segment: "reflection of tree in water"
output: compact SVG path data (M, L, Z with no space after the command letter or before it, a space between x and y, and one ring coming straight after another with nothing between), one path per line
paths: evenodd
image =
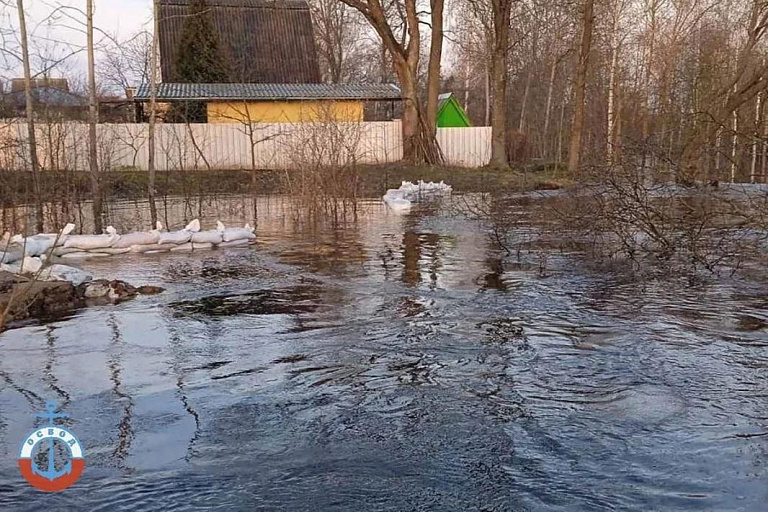
M503 278L504 270L503 259L490 251L484 261L487 268L488 272L482 275L480 279L480 285L481 289L486 290L490 289L502 291L507 291L508 287Z
M172 356L172 367L173 371L176 376L176 394L181 402L184 409L193 419L195 426L194 433L188 444L185 460L189 461L194 454L194 446L201 434L201 428L199 415L190 402L186 390L186 385L184 381L187 371L185 368L186 359L184 346L181 337L174 326L173 321L174 317L172 315L165 317L170 320L167 326L169 334L169 344L171 348Z
M54 374L54 369L56 365L56 327L51 325L46 328L46 364L44 370L44 378L50 389L60 397L59 404L59 408L63 410L67 409L71 401L71 397L68 392L59 386L57 377ZM67 424L67 418L61 420L61 424Z
M113 384L113 391L119 402L124 403L122 417L118 427L118 443L113 453L120 467L124 467L124 462L129 454L130 448L134 437L134 433L132 425L132 416L134 405L134 401L132 397L123 390L122 375L122 350L123 340L117 320L114 314L110 314L107 322L112 331L112 354L108 362L108 367L110 371L110 379Z
M430 288L436 288L442 261L441 235L433 233L418 233L411 231L406 231L403 235L403 268L402 279L405 284L414 288L422 281L421 270L421 260L425 259L430 281Z

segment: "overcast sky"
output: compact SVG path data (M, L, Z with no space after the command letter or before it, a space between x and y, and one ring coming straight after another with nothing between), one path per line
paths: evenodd
M85 0L25 0L26 17L31 46L39 51L60 56L69 54L72 50L64 50L67 45L76 49L84 47L86 39L84 31L85 15L75 10L67 10L52 17L51 14L61 5L85 10ZM94 25L105 33L124 39L142 29L151 29L151 12L152 0L94 0ZM77 55L67 59L67 63L55 75L85 72L86 55L80 51ZM3 7L1 23L14 29L18 28L18 15L15 2L7 2L11 4ZM21 76L21 64L14 65L12 60L5 65L11 68L0 73L8 78L12 76ZM106 42L104 36L97 33L96 40Z

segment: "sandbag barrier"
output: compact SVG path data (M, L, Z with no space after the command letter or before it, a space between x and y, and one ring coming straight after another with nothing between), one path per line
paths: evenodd
M386 193L382 198L385 204L392 210L398 213L405 213L409 211L413 202L434 199L446 196L451 195L453 188L442 181L438 183L432 182L425 182L420 180L416 183L403 181L398 189L388 189Z
M184 228L176 231L164 231L161 222L157 223L156 229L145 232L137 232L119 235L113 226L108 226L104 235L72 235L74 224L67 224L59 233L35 235L28 237L6 233L0 241L0 269L17 274L41 274L43 280L64 280L76 282L86 277L80 269L49 262L51 256L69 260L104 257L128 253L138 253L149 254L165 252L187 252L217 248L240 247L255 243L254 229L248 223L243 227L228 228L218 221L215 229L202 231L199 220L195 219Z

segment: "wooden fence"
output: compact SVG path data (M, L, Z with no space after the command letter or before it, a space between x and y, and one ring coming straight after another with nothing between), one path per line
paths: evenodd
M303 166L315 162L338 164L354 161L365 164L400 162L403 152L400 121L387 122L275 124L157 124L156 129L156 166L157 170L194 169L280 169ZM87 170L88 127L84 123L37 123L36 128L39 161L44 169L71 170ZM101 124L96 127L100 168L107 170L133 169L146 170L148 166L148 124ZM449 165L477 167L487 164L490 158L490 127L471 128L438 128L437 139ZM28 170L27 129L25 122L0 122L0 169Z

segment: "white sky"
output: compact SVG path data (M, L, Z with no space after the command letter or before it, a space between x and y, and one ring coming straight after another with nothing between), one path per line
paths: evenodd
M69 54L73 50L64 50L68 46L77 49L85 46L86 37L84 31L85 0L25 0L26 19L32 53L39 52L61 56ZM151 29L151 16L152 0L94 0L94 24L97 29L123 40L142 29ZM67 59L66 64L57 72L53 71L52 76L71 73L76 74L84 72L86 59L83 51ZM0 22L15 31L18 27L18 14L15 0L7 5L0 4L1 17ZM12 59L7 59L3 66L12 69L3 69L0 73L8 78L21 75L21 66L19 62L15 67ZM58 6L73 7L64 10L52 17ZM96 40L106 42L106 37L97 33ZM40 69L33 69L34 74Z

